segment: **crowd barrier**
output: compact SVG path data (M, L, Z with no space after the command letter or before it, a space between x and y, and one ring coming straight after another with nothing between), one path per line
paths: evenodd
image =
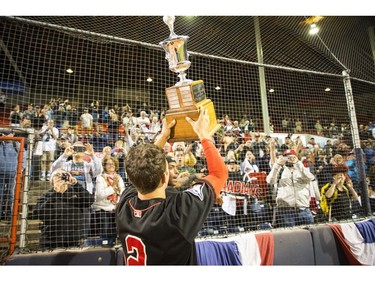
M276 230L253 233L246 233L230 237L211 239L197 239L196 244L198 264L202 266L209 265L303 265L351 265L362 264L375 265L375 219L371 219L360 222L343 224L328 224L308 227L300 229L292 229ZM121 248L94 248L46 252L41 252L29 254L15 253L6 260L3 265L124 265L124 254ZM348 230L353 233L348 234Z

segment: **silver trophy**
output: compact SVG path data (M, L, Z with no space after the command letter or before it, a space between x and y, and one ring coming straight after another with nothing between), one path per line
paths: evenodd
M206 95L205 89L203 84L203 80L194 81L186 79L186 70L190 67L191 63L188 59L186 44L189 37L185 36L176 35L173 30L173 26L175 18L174 16L163 16L164 23L168 25L170 32L169 38L159 43L166 52L166 58L169 63L169 69L173 72L177 73L180 80L174 86L166 88L166 95L168 100L169 108L166 112L165 116L168 124L174 120L176 121L176 125L172 128L169 141L187 141L200 140L190 124L186 119L187 116L194 120L199 119L200 109L207 110L210 120L209 134L213 135L220 127L217 121L213 103Z
M175 84L175 86L180 86L184 84L192 82L192 80L186 79L186 75L185 71L190 67L191 63L188 59L189 55L186 47L189 36L179 35L174 34L174 26L175 16L164 16L163 19L164 23L169 27L170 33L169 38L168 38L158 44L162 46L166 53L166 59L169 63L169 68L172 72L179 73L178 77L180 78L180 81Z

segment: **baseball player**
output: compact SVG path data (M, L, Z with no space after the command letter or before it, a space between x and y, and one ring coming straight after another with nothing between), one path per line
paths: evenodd
M220 192L224 186L228 177L228 171L218 151L212 142L209 132L209 117L206 110L201 107L199 117L196 122L188 117L185 118L191 125L202 144L206 156L209 173L188 189L183 191L166 192L169 176L168 165L163 148L170 135L170 130L176 124L175 120L168 124L164 119L162 133L154 144L143 144L131 148L127 156L126 171L133 186L123 192L117 210L117 229L124 253L124 264L129 265L197 265L197 260L194 240L202 226L213 204L220 195Z

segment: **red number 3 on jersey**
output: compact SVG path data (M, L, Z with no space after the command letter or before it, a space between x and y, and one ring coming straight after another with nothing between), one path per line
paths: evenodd
M146 265L147 263L147 256L145 246L141 240L137 237L136 236L128 235L125 239L126 251L125 258L124 256L125 265Z

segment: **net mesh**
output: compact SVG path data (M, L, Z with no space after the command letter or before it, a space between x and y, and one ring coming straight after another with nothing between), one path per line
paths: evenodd
M277 153L283 153L285 140L288 134L297 146L298 138L302 140L301 156L317 179L319 191L326 183L334 182L328 166L335 153L341 153L349 165L353 162L353 155L348 153L354 148L350 115L353 107L348 108L343 81L342 71L349 69L359 133L366 163L365 170L370 183L375 182L373 163L374 138L371 132L374 120L373 101L375 71L371 45L373 17L326 17L316 23L321 28L317 37L308 34L310 27L307 23L309 17L288 17L206 16L201 17L176 17L174 30L177 35L189 35L188 49L191 66L187 72L187 79L204 81L207 97L213 101L217 117L223 126L215 135L216 144L229 168L232 150L237 172L228 182L223 194L237 213L231 216L220 204L214 206L199 236L218 235L267 228L277 228L276 215L276 192L264 177L271 172L270 136L278 142ZM74 141L92 142L95 152L102 155L104 146L109 146L112 154L120 159L120 168L123 163L115 148L119 140L125 140L125 118L130 108L137 119L142 110L159 121L168 108L165 89L174 85L178 80L177 75L169 71L164 50L157 44L169 37L169 30L160 17L148 16L134 16L120 17L94 16L78 17L69 16L49 17L30 16L26 17L1 17L0 22L1 45L0 60L1 65L0 78L2 99L0 116L2 128L31 127L35 129L35 141L28 144L32 154L28 208L31 215L39 197L50 188L48 177L52 164L65 150L61 136L69 134L69 127L76 136ZM349 172L359 199L350 199L350 214L346 220L365 216L363 200L368 198L358 180L358 172ZM59 139L51 159L43 155L44 134L40 134L48 119L53 119ZM38 249L41 220L28 218L28 233L32 233L31 221L39 231L34 237L27 235L27 247ZM311 200L311 206L316 224L328 220ZM256 159L245 172L247 144ZM93 124L86 129L82 117L86 108L93 117ZM332 151L326 145L328 140L340 140L341 146ZM260 152L255 141L258 132L264 145ZM257 46L262 48L263 64L258 63ZM199 161L199 144L194 144L194 158ZM129 183L122 169L123 184ZM95 246L101 244L103 240L89 244ZM251 170L254 163L259 170ZM195 166L196 173L203 167ZM30 120L30 124L21 122L26 119ZM258 173L248 177L250 171Z

